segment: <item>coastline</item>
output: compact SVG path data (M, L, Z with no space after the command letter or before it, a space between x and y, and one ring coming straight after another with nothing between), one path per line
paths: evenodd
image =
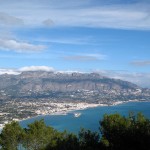
M37 114L36 116L24 118L22 119L14 119L12 120L20 122L22 121L30 119L36 117L40 116L53 115L66 115L71 112L82 110L88 109L91 108L99 107L114 106L126 103L133 102L150 102L150 101L134 100L129 100L127 101L117 101L110 104L101 104L101 103L99 104L85 103L70 103L71 105L72 106L72 104L74 104L73 106L74 106L76 107L70 107L65 109L62 106L62 109L57 109L58 111L53 112L49 113ZM0 132L1 132L3 128L5 125L6 124L1 124L0 128ZM64 103L63 103L65 105L69 105ZM59 103L58 103L59 105L61 104Z
M133 102L150 102L148 101L133 100L130 100L126 101L117 101L111 104L96 104L92 103L94 104L90 103L78 103L78 106L80 105L79 104L84 104L82 105L83 107L78 107L69 109L65 110L61 111L63 110L51 113L43 114L37 114L37 116L31 117L26 118L18 120L19 122L22 121L32 118L40 116L53 115L66 115L71 112L76 111L83 110L91 108L100 107L114 106L126 103Z

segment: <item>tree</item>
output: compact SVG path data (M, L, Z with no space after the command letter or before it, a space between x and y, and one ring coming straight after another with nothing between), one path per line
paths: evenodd
M30 124L29 124L27 129L25 129L25 138L23 143L23 147L24 147L29 150L40 150L45 148L49 143L49 141L51 141L51 145L55 145L56 142L54 140L55 133L56 135L57 133L58 132L51 127L45 125L44 120L39 120L41 121L35 121L34 123Z
M81 129L79 133L79 136L80 148L84 150L97 150L99 147L99 142L100 138L98 133L97 132L93 132L89 130Z
M60 131L58 135L57 133L57 137L55 134L56 144L56 145L52 147L51 142L49 144L46 148L46 150L79 150L79 142L77 136L71 133L69 133L66 131L65 131L61 133Z
M118 114L106 115L105 115L103 119L100 123L101 127L100 128L102 136L101 142L109 147L109 149L114 150L120 150L120 149L124 150L129 149L127 150L132 150L139 149L146 150L150 149L150 121L144 117L140 112L137 116L132 114L132 116L130 113L129 117L124 117Z
M2 131L0 135L0 145L2 146L2 150L17 150L17 148L19 145L20 144L21 144L23 139L24 133L23 129L21 128L18 122L13 121L10 123L5 125L5 126Z
M22 129L19 124L19 123L14 121L10 123L5 125L0 135L0 145L2 150L16 150L23 147L28 150L101 150L138 150L136 149L145 150L150 150L150 120L146 118L143 114L139 113L135 116L134 113L130 113L128 117L125 117L118 114L104 115L104 117L100 123L101 139L98 132L93 132L89 130L81 129L78 136L75 135L66 131L62 132L57 131L51 127L45 125L44 120L36 121L28 125L28 128Z

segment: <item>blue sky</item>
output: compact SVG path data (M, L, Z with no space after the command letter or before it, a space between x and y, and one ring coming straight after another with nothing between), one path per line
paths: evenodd
M69 0L4 0L6 1L0 0L0 67L1 73L7 72L10 73L20 70L49 69L61 71L99 72L104 75L111 77L132 81L137 84L147 87L150 87L150 82L146 82L150 79L150 1L148 0Z

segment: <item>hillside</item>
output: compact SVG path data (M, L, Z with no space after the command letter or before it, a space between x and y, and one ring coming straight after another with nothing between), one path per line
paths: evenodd
M96 73L58 73L50 72L36 71L32 72L24 72L18 75L7 75L9 74L0 75L0 95L1 99L28 98L48 98L60 100L71 100L69 101L76 100L85 100L89 102L96 102L118 100L141 99L149 99L150 93L150 89L144 89L130 82L124 81L117 79L113 79L102 76Z

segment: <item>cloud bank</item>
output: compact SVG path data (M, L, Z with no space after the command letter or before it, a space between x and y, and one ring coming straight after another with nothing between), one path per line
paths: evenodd
M43 23L45 26L50 27L54 25L54 21L50 19L46 19L48 20L43 21Z
M21 73L15 69L0 69L0 75L5 74L12 74L17 75Z
M131 64L138 67L150 66L150 60L144 60L142 61L134 61L129 64Z
M0 12L0 25L13 26L17 26L25 24L24 23L22 19L9 15L6 13Z
M150 88L150 73L143 73L133 72L123 71L107 70L101 70L99 71L95 71L97 72L104 76L106 76L112 78L119 79L131 82L136 84L142 87L145 87Z
M22 0L21 2L14 0L15 5L11 5L11 0L6 0L0 8L3 13L1 13L2 23L7 24L13 23L16 24L20 23L22 19L28 27L37 27L45 25L48 26L54 25L60 27L60 26L79 27L89 27L106 28L127 29L150 30L150 2L145 0L140 1L140 0L124 2L119 0L108 1L104 0L70 0L72 1L64 0L44 0L44 2L39 0L34 0L30 1L26 0ZM13 18L10 14L14 14ZM21 20L18 19L21 18Z
M22 72L27 71L44 71L49 72L54 71L54 68L46 66L25 66L27 67L23 67L18 70Z
M96 61L105 60L106 58L106 56L101 54L88 54L84 55L76 55L68 56L64 56L63 59L69 61L84 61L82 62L87 61Z

